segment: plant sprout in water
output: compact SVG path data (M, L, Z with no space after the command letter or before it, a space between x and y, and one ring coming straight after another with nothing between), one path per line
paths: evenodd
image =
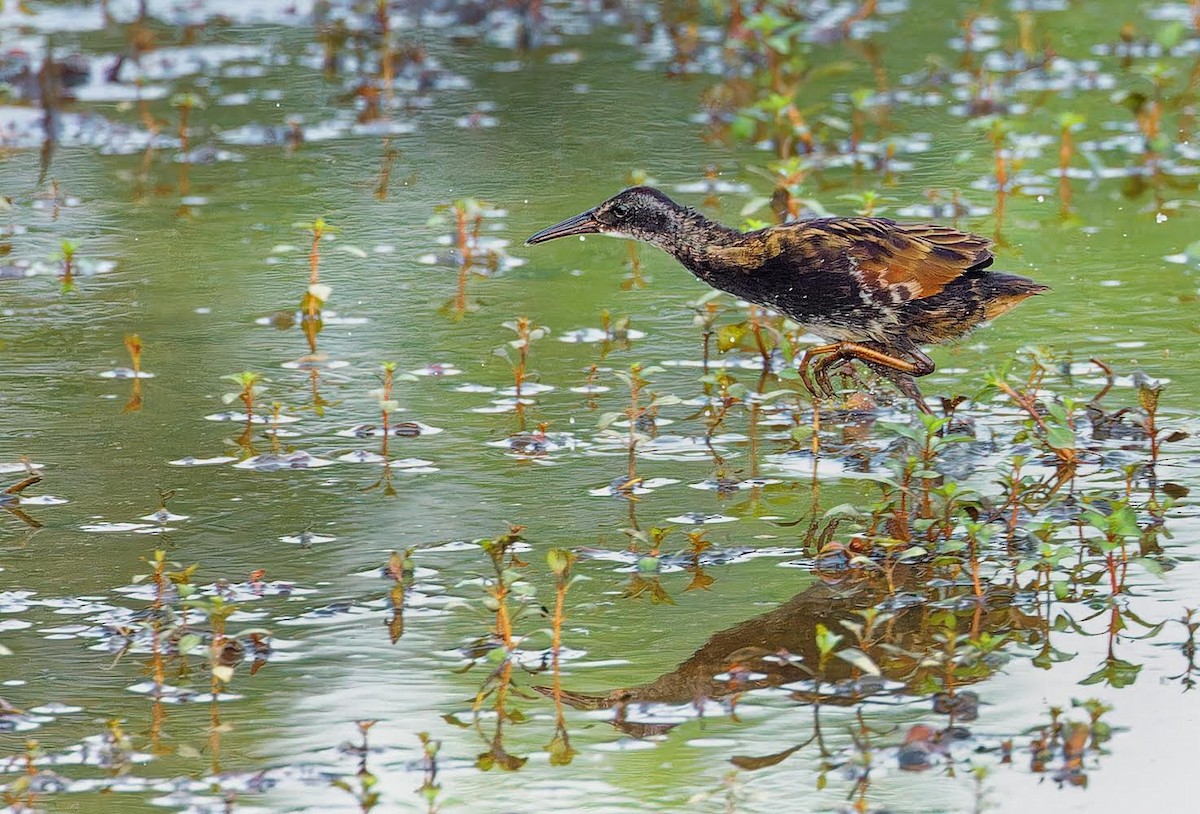
M408 549L403 553L392 551L384 571L385 577L393 582L388 594L387 601L389 608L389 615L385 621L388 630L390 642L394 645L404 633L404 605L406 589L414 572L410 563L413 549Z
M320 282L320 243L326 236L341 231L337 227L331 226L322 217L310 222L293 223L293 227L307 231L311 237L309 253L309 279L307 288L300 304L301 318L301 326L309 345L310 354L315 354L317 350L317 336L323 328L321 309L328 300L332 291L331 287Z
M883 215L888 211L888 207L879 205L885 202L890 202L894 200L875 190L866 190L861 192L844 194L837 197L841 200L856 204L855 214L864 217L878 217Z
M719 300L722 293L718 290L714 289L707 292L695 301L688 303L688 307L694 314L692 323L701 330L701 368L704 375L709 372L712 339L716 334L715 324L717 319L725 308ZM707 385L704 392L710 392Z
M189 150L190 120L192 111L204 109L205 105L204 100L194 93L179 93L171 96L170 103L179 113L177 132L182 152L186 154Z
M203 109L205 105L203 99L191 92L173 94L170 100L171 106L177 109L179 114L177 133L180 144L178 191L181 197L187 196L190 192L190 183L188 175L188 166L192 159L190 152L190 122L192 111Z
M514 607L509 603L529 595L532 587L523 579L521 570L528 565L517 557L514 548L521 540L522 526L511 526L507 532L497 537L483 540L480 545L491 560L494 574L485 579L485 607L494 612L495 620L486 649L486 662L493 666L474 699L475 724L484 740L481 711L488 700L492 701L491 713L496 726L487 750L477 756L476 766L485 772L495 767L507 771L514 771L524 766L528 758L510 754L504 746L504 726L509 723L518 724L527 720L524 715L510 706L516 645L515 625L521 620L527 606L523 602Z
M141 386L142 373L141 368L141 358L144 347L140 336L136 334L129 334L124 337L123 343L130 356L131 366L133 373L130 397L123 408L126 413L140 410L143 405Z
M399 404L393 399L392 394L395 378L396 363L388 361L381 364L381 387L371 394L377 398L381 414L381 424L383 431L383 435L385 439L390 435L390 414L399 408Z
M999 245L1006 245L1001 236L1004 217L1006 198L1010 191L1010 169L1008 149L1009 136L1013 128L1010 121L998 115L991 115L974 120L970 125L984 131L993 148L994 179L996 194L994 213L996 224L994 238Z
M454 243L456 251L454 262L458 270L456 293L450 307L456 317L461 318L470 307L467 295L468 276L477 265L489 268L498 262L495 253L482 248L480 237L484 219L492 207L489 203L472 197L466 197L435 207L431 224L441 223L447 213L452 213L454 222Z
M73 241L65 239L60 243L60 249L54 258L60 265L60 272L59 279L63 293L69 293L75 290L76 286L74 278L77 268L78 244Z
M243 405L247 419L253 419L255 412L256 398L265 391L265 383L270 381L260 374L250 371L245 371L240 373L223 376L222 379L238 385L238 390L224 394L222 398L223 403L230 404L239 400Z
M825 210L815 199L803 197L802 192L805 183L815 168L813 160L805 156L794 155L769 162L765 169L754 167L749 169L771 182L773 190L770 198L755 198L742 209L743 218L759 211L763 205L769 205L779 224L800 220L806 210L823 215ZM744 230L750 224L743 224Z
M515 406L519 419L523 424L524 416L524 407L523 388L530 375L528 368L529 354L532 344L550 334L550 328L536 325L530 318L522 316L502 323L503 327L516 333L517 337L496 349L494 353L507 361L513 373Z
M353 776L353 782L345 777L332 780L332 786L349 794L354 798L361 814L368 814L380 803L381 795L377 789L378 777L369 769L370 747L368 741L368 733L373 726L379 722L375 720L360 720L355 722L360 739L360 743L351 748L359 757L358 767Z
M562 627L566 617L564 612L567 592L570 586L576 580L570 575L578 556L568 550L557 548L547 552L547 563L554 578L555 592L555 602L552 620L551 662L552 680L551 695L555 704L555 730L553 738L545 747L551 766L570 765L576 753L570 743L565 716L561 683L560 657L562 646Z
M1070 112L1065 112L1059 116L1058 121L1060 133L1059 164L1059 182L1060 212L1062 217L1067 217L1070 211L1071 199L1071 187L1069 177L1069 168L1075 149L1074 134L1083 128L1086 121L1082 115Z
M245 371L240 373L227 375L221 378L237 385L239 390L222 394L222 402L228 405L240 400L245 410L245 428L237 440L238 444L249 451L253 427L257 399L266 389L265 383L270 381L260 374L250 371Z
M391 436L406 428L406 424L394 429L391 422L393 413L400 409L400 405L393 397L393 388L396 381L415 381L416 377L410 374L396 374L396 362L382 362L380 377L381 387L369 393L379 407L381 419L381 430L380 455L382 459L382 473L380 479L366 490L382 488L387 495L394 496L396 492L392 484L392 470L389 464L389 446ZM412 429L416 430L416 425L412 425Z
M647 598L652 605L674 605L675 601L662 583L660 575L662 564L662 546L668 536L675 530L675 526L653 527L646 532L635 526L624 530L629 538L629 551L637 556L634 569L630 574L630 580L621 592L622 598L632 600ZM639 554L641 545L649 546L649 550Z
M545 567L525 563L519 527L472 548L474 513L419 514L465 486L482 513L546 506L546 497L524 500L472 465L471 420L456 423L454 476L413 481L409 504L378 505L337 467L325 478L186 478L180 493L235 501L234 520L348 500L424 539L416 550L391 540L371 586L351 586L354 552L330 559L314 548L284 560L321 595L319 609L291 597L281 684L321 693L338 661L311 651L353 613L402 649L354 652L350 664L462 694L447 658L465 625L478 635L459 651L482 681L464 719L434 716L390 740L391 722L356 721L341 747L313 742L264 768L253 757L267 696L231 703L264 634L235 628L251 615L235 582L194 585L196 571L153 552L140 585L38 586L31 600L0 590L3 641L24 654L100 659L118 696L127 674L146 692L136 700L94 695L83 714L53 712L38 680L2 689L31 715L0 700L0 730L45 727L36 741L21 733L1 763L4 803L16 809L72 807L67 795L214 810L276 805L307 778L334 808L438 810L484 786L527 807L625 780L641 746L694 753L661 796L732 813L788 797L788 777L829 789L793 805L861 811L938 806L942 785L982 812L1020 780L1079 788L1146 718L1121 714L1063 684L1104 685L1106 703L1156 684L1194 688L1200 612L1185 607L1195 450L1185 324L1169 350L1155 331L1073 333L1072 348L1103 342L1182 383L1182 390L1041 351L985 376L945 367L939 384L978 393L942 399L943 417L914 416L862 391L812 410L789 365L811 337L765 308L737 306L714 290L677 312L669 304L691 281L601 311L600 352L548 362L529 353L547 331L526 317L507 322L503 349L520 418L550 372L587 382L544 408L506 450L558 469L524 466L509 473L561 503L539 521L566 535L536 544ZM1195 197L1199 0L1134 9L1117 43L1045 38L1073 13L1053 2L992 3L945 21L943 50L921 40L929 8L891 1L632 4L620 14L594 15L588 4L475 3L429 13L413 43L405 4L370 0L297 15L288 3L266 11L271 33L257 59L242 40L263 9L189 12L152 23L144 1L134 22L102 36L67 36L81 63L48 52L12 89L44 132L43 173L58 139L63 178L76 179L82 154L98 149L152 223L164 193L154 153L173 143L182 194L191 165L205 162L202 212L262 230L263 202L239 216L227 193L280 179L255 164L294 165L303 193L336 188L352 221L398 189L400 129L417 125L424 137L404 140L404 157L433 189L455 189L463 179L435 172L434 154L493 155L498 130L444 138L437 125L454 105L483 110L476 92L507 93L492 74L595 61L592 44L620 40L645 84L654 70L693 78L663 102L701 97L709 155L739 156L687 192L752 229L826 215L823 202L860 215L935 222L995 215L998 238L1008 196L1019 214L1006 264L1044 261L1048 229L1095 250L1050 273L1068 277L1129 234L1149 258L1190 244L1183 216ZM23 234L53 249L66 234L88 234L112 201L70 199L51 178L43 195L15 189L0 201L0 289L4 349L23 361L44 330L28 319L46 310L68 334L88 303L40 303L38 290L21 289ZM381 443L341 458L383 465L376 489L393 496L389 440L425 432L400 418L397 363L366 364L323 380L380 426L358 425L349 436ZM469 276L511 266L491 231L500 215L473 197L440 206L439 257L458 274L446 310L460 316L475 309ZM228 128L263 115L274 92L253 77L310 59L345 91L314 118ZM271 436L262 471L291 469L279 425L292 419L257 372L229 376L228 403ZM330 290L320 278L321 242L336 231L321 219L302 224L311 274L298 310L310 355L293 366L309 371L318 414L318 343ZM1170 321L1193 303L1194 248L1141 294L1140 310ZM626 498L628 544L569 494L608 456L617 476L596 493ZM669 371L617 365L625 393L610 391L605 359L630 336L626 312L653 329L646 356L672 359ZM24 520L40 473L0 461L0 517ZM397 323L405 354L448 340L464 369L492 347ZM71 292L95 266L67 240L47 269ZM1016 341L1003 331L947 352L969 371ZM1046 671L1047 715L1011 703L1030 667ZM546 295L541 274L486 283L495 300ZM165 551L199 542L160 505L152 525ZM11 426L47 447L54 474L71 457L51 448L62 433L23 421L19 408ZM150 321L165 348L220 326ZM650 468L705 481L648 498ZM629 649L620 618L650 623L660 646ZM462 399L431 378L415 394L457 415ZM331 137L371 164L308 160ZM628 289L647 282L633 242L618 250ZM670 434L657 435L675 398L651 392L661 382L689 397ZM4 563L16 584L54 568L19 555ZM996 194L995 209L971 205L955 185L984 165L969 187ZM128 411L140 408L141 339L125 337L135 376ZM380 335L346 334L360 363L379 350ZM564 189L521 193L489 181L488 194L544 202ZM112 336L84 330L82 354L109 355ZM243 129L263 140L236 156L199 142L232 144ZM569 671L575 634L589 635L587 671ZM212 92L220 127L197 127L202 94ZM577 424L582 400L603 414L597 431ZM580 282L587 300L606 285L591 269ZM122 273L103 286L106 301L135 281ZM257 338L266 359L281 353L275 334ZM206 571L246 553L224 545ZM20 115L8 113L4 138L20 138ZM19 392L16 407L62 400ZM568 707L585 711L572 745ZM1053 195L1056 168L1060 218L1039 199ZM682 661L675 651L687 640L705 643ZM742 754L719 747L734 726ZM312 443L337 445L317 420ZM801 572L796 597L781 594L791 575ZM1072 200L1074 179L1086 179L1088 197ZM771 742L781 730L798 730L794 744ZM29 198L44 220L24 222ZM200 218L179 239L202 238ZM1080 312L1065 296L1056 317ZM76 612L58 634L46 625ZM321 610L335 626L311 627ZM718 576L729 591L705 593ZM754 595L730 604L739 585Z
M651 393L647 401L643 401L646 388L650 383L644 376L663 371L657 367L645 367L636 363L631 365L628 372L614 370L613 374L627 385L629 394L629 403L622 412L604 413L599 420L599 429L605 434L617 434L609 427L623 416L627 422L626 444L628 451L626 476L613 484L615 490L630 497L641 481L637 474L636 457L638 445L655 433L655 419L661 406L679 403L678 397Z

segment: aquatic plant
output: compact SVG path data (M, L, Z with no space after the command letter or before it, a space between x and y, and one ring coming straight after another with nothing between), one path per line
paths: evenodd
M248 423L254 417L257 398L265 391L268 380L260 374L252 371L244 371L239 373L226 375L221 378L238 385L238 390L223 394L221 398L224 404L230 404L239 400L243 405Z
M807 212L813 211L823 213L823 208L812 198L803 197L806 181L816 169L814 159L804 156L792 156L782 159L771 160L765 167L750 167L750 171L772 184L770 196L756 197L742 207L741 214L746 220L741 224L744 232L769 225L750 217L768 206L777 223L786 223L798 220Z
M1070 209L1071 199L1071 187L1069 177L1069 168L1075 149L1074 133L1078 132L1084 126L1086 119L1078 113L1067 112L1060 115L1058 119L1060 134L1059 163L1059 194L1061 205L1061 212L1065 216Z
M380 479L366 489L382 488L385 495L394 496L396 492L392 482L393 472L389 459L390 455L390 441L393 435L411 436L421 432L420 425L413 423L392 424L392 414L401 409L398 402L393 398L393 388L398 378L404 381L414 381L416 377L409 374L401 374L397 378L395 362L384 362L381 366L380 380L381 386L369 394L377 404L380 411L381 421L378 434L380 438L380 455L382 467ZM371 432L376 428L363 426Z
M719 299L723 293L713 288L696 300L688 303L687 307L694 312L693 321L694 326L700 328L701 334L701 369L704 374L709 373L712 340L716 334L715 324L724 308Z
M550 334L550 328L538 325L528 317L523 316L502 323L502 327L516 333L516 338L495 349L494 353L508 362L513 374L515 407L519 418L523 420L525 403L523 391L526 382L531 376L528 367L529 354L533 343Z
M452 313L460 319L468 310L467 285L470 274L478 266L484 269L494 268L498 262L497 254L481 245L480 236L484 220L491 207L487 202L471 197L466 197L435 207L431 224L440 224L447 212L453 214L455 255L453 261L458 270L456 294L452 301Z
M1023 384L1014 385L1009 381L1007 368L1002 368L996 372L988 375L985 381L988 387L998 390L1010 399L1012 403L1028 415L1030 434L1052 453L1056 459L1055 478L1046 487L1050 495L1074 480L1079 464L1074 423L1075 404L1073 400L1051 401L1042 405L1038 399L1038 390L1047 373L1046 368L1036 354L1031 357L1030 371Z
M722 369L713 373L705 374L701 379L711 396L709 402L703 409L705 425L705 441L716 465L721 466L725 461L713 444L713 439L734 407L743 403L749 391L745 385L737 382L726 370Z
M76 289L75 276L77 265L78 244L73 241L64 239L61 243L59 252L55 255L55 259L60 263L60 273L59 277L62 293L70 293Z
M221 736L225 730L222 726L219 701L222 688L232 682L235 666L243 660L245 647L239 640L226 637L226 623L237 607L220 596L205 597L194 594L183 600L184 606L202 611L209 624L207 653L209 670L210 720L208 748L212 774L220 774ZM181 654L186 656L195 645L181 640L179 647Z
M801 90L819 71L807 58L801 45L801 36L807 27L803 20L795 19L795 10L778 3L764 5L745 19L744 60L765 65L766 70L755 75L755 99L751 104L740 109L731 129L735 136L756 140L768 140L773 144L777 157L783 159L797 153L812 153L816 146L816 139L808 122L821 107L817 105L801 110L796 101L806 96Z
M198 543L187 524L159 520L119 534L162 533L137 594L73 574L76 596L63 596L27 537L10 541L5 576L40 593L1 592L7 642L35 668L49 654L103 661L114 704L97 695L79 712L57 711L38 680L3 690L28 712L0 700L0 728L17 733L0 763L8 806L54 808L125 797L196 809L269 808L314 777L341 781L312 806L449 808L455 778L523 766L524 778L487 778L495 794L588 793L598 771L638 764L637 746L695 744L697 772L676 772L659 791L683 805L732 810L773 805L796 777L825 791L799 804L822 808L930 807L947 793L983 811L1023 774L1048 787L1085 785L1147 720L1055 688L1074 677L1147 701L1156 682L1185 690L1196 685L1196 613L1180 604L1194 498L1187 330L1196 252L1188 249L1130 304L1129 326L1174 319L1181 339L1075 330L1068 346L1105 345L1179 385L1043 351L985 376L961 372L1004 354L1003 332L947 352L938 418L907 422L860 371L847 396L810 408L788 365L812 338L760 308L740 310L714 292L682 312L648 310L643 294L600 314L600 352L560 348L534 360L506 345L519 404L533 395L534 374L585 380L584 400L605 415L598 430L580 427L571 395L542 404L535 429L512 438L498 466L510 468L526 509L575 491L610 454L629 456L604 494L637 498L651 467L698 482L621 504L628 536L565 497L536 525L564 532L543 569L525 566L514 542L498 570L463 544L474 521L460 512L417 514L462 484L414 479L398 518L438 539L385 554L357 588L353 550L326 560L318 547L293 549L321 581L321 606L289 601L287 678L313 676L311 644L359 617L425 654L400 666L459 694L451 640L483 603L477 638L459 651L482 679L483 702L461 722L453 713L394 748L360 722L350 745L285 755L266 768L246 748L266 697L238 706L231 691L270 658L266 633L237 630L236 615L213 627L193 597L213 594L245 608L225 579L206 586L166 556ZM1054 35L1079 12L1038 3L972 10L944 27L960 54L921 38L928 11L918 4L753 2L626 4L615 10L521 2L406 8L376 0L276 22L261 54L246 49L247 11L165 10L95 36L54 38L40 101L5 118L6 150L39 149L19 141L24 112L44 131L43 171L59 140L61 178L75 179L78 158L100 151L150 224L172 190L153 155L181 132L180 190L192 163L226 159L198 141L197 110L172 105L171 92L196 86L222 108L204 137L237 145L239 116L286 116L263 130L278 150L246 149L242 166L205 166L180 241L216 225L263 157L295 167L301 195L330 188L329 165L373 207L401 178L400 128L420 127L403 155L429 184L456 190L462 179L430 172L426 144L456 111L484 111L477 93L509 85L490 72L560 70L580 41L615 42L633 58L608 79L655 80L645 66L715 79L673 83L672 103L702 85L705 135L738 141L688 192L750 228L825 214L823 205L906 220L997 218L1017 248L1000 259L1007 268L1045 261L1047 241L1098 269L1125 283L1128 251L1147 261L1189 243L1184 216L1195 198L1196 15L1180 4L1137 10L1114 43ZM83 252L24 267L25 227L34 246L92 232L113 199L81 184L82 206L52 177L33 195L12 187L4 278L4 351L34 373L44 306L73 338L88 302L44 303L17 279L43 269L77 283L92 271ZM18 379L12 427L33 440L50 473L0 462L0 515L34 525L42 498L71 501L67 531L87 535L85 516L109 511L72 475L60 434L22 420L25 406L47 403ZM280 510L346 496L352 526L369 526L376 505L341 468L320 480L289 475L199 479L239 517L271 522ZM326 375L321 384L374 413L380 445L359 458L381 466L380 488L392 495L389 438L404 435L394 386L405 375L392 363ZM447 206L442 259L460 275L450 309L471 311L467 277L503 267L484 218ZM272 106L257 73L303 75L305 67L342 74L326 107L299 115ZM238 373L231 399L271 435L270 459L285 467L287 391L257 391ZM628 313L655 335L642 349L668 369L638 368L612 393L604 360L628 335ZM212 298L212 318L145 322L170 347L230 316L223 286L179 290ZM454 417L484 386L428 379L411 396ZM280 153L332 137L376 163L366 170ZM1046 672L1048 713L1007 703L1029 665ZM314 358L325 298L311 299L315 271L299 311ZM64 46L83 53L88 94L71 104ZM446 449L469 477L470 414ZM496 136L479 130L446 144L485 157ZM496 508L493 479L470 479L470 505ZM643 652L612 631L651 617ZM110 355L102 333L83 331L76 356ZM480 347L451 331L450 351L465 370ZM406 353L429 350L418 325L399 325ZM583 69L557 78L582 95L600 74ZM588 674L569 670L575 636L589 644ZM647 267L631 250L624 287L644 285ZM125 274L106 280L104 301L126 302ZM96 239L132 256L117 222ZM25 87L16 53L4 59L13 94ZM381 338L345 337L360 362ZM962 119L1002 118L1002 140L986 119L972 140ZM396 782L419 788L409 801L381 799ZM137 396L143 347L127 338ZM251 344L268 359L281 358L274 334ZM319 420L308 435L325 448L338 444ZM687 410L671 410L655 388L683 395ZM674 651L691 636L704 643L682 660ZM582 726L567 733L572 707L587 711ZM65 498L39 494L38 481L67 490ZM306 359L319 414L318 366ZM272 532L255 542L275 561ZM1097 309L1121 299L1097 288ZM422 42L398 42L401 24ZM799 573L797 596L779 593ZM971 203L995 192L994 209Z
M395 644L403 634L404 628L404 602L406 586L406 581L411 575L411 567L407 564L413 550L409 549L402 553L395 551L391 552L388 563L384 570L386 577L392 581L393 585L388 594L389 615L385 621L391 643Z
M1037 773L1050 775L1057 783L1078 786L1087 786L1087 774L1084 764L1084 758L1088 751L1102 752L1103 744L1111 738L1111 728L1102 718L1111 708L1097 700L1091 699L1084 701L1072 701L1072 707L1085 710L1087 717L1087 722L1072 721L1065 718L1064 711L1062 707L1051 707L1049 711L1050 722L1036 733L1031 740L1029 747L1031 754L1030 769ZM1058 768L1052 768L1055 761L1059 763Z
M510 754L504 746L504 728L507 723L519 723L525 720L524 716L509 706L513 678L514 656L518 640L513 626L520 620L524 606L511 607L512 598L529 595L530 587L523 578L520 570L528 565L517 557L514 548L522 539L523 526L511 526L505 534L480 541L480 545L491 561L494 575L485 582L486 599L485 606L494 612L494 625L490 633L487 660L495 665L476 694L473 705L477 727L482 731L479 714L485 703L490 699L495 722L494 732L488 742L488 751L478 754L475 765L484 772L496 767L506 771L514 771L526 764L528 758Z
M622 412L606 413L600 416L598 427L602 433L610 433L609 427L623 416L627 423L626 444L628 449L627 462L627 473L623 481L614 488L623 493L629 494L641 480L637 477L636 452L639 442L652 436L655 430L655 417L662 406L678 403L679 399L673 396L651 393L648 401L643 403L644 392L650 383L644 376L662 371L657 367L643 367L640 363L631 365L628 372L614 370L612 374L625 383L628 388L629 398L628 404Z
M322 217L310 222L298 222L293 224L293 228L302 229L310 234L311 240L308 258L309 264L309 278L308 285L300 303L301 318L300 323L309 345L310 353L315 354L317 350L317 336L323 330L322 310L332 293L331 287L320 282L320 243L326 236L339 232L338 228L330 225Z
M242 432L236 440L237 444L245 450L246 454L253 455L254 451L252 444L253 428L256 421L255 411L258 398L265 392L267 379L254 371L244 371L240 373L227 375L222 378L238 386L238 390L225 393L221 396L223 404L231 404L236 401L241 401L245 411L243 416L231 416L231 418L244 418L245 423ZM272 433L273 443L277 444L278 433Z
M140 410L143 405L143 401L141 389L142 374L141 365L141 359L144 348L141 338L138 334L128 334L123 339L123 343L130 356L130 361L132 373L131 394L124 407L124 412L132 412Z
M545 747L550 756L550 764L556 766L567 765L571 763L576 753L570 743L562 696L560 659L562 642L562 626L565 620L565 605L567 592L572 582L571 571L578 557L567 549L551 549L547 554L547 563L554 578L555 602L551 624L551 662L552 682L551 693L555 706L555 732L551 740Z
M345 20L340 18L330 19L319 17L315 19L316 25L316 40L321 45L323 52L323 69L325 76L331 78L339 73L343 49L353 36Z
M763 372L771 372L775 367L772 357L775 350L785 345L783 327L785 318L758 305L749 304L745 307L746 319L737 323L728 323L721 326L716 333L718 352L725 353L734 349L754 351L760 355Z
M1183 615L1177 622L1185 628L1187 635L1180 645L1180 651L1185 659L1185 667L1183 671L1169 678L1179 681L1185 691L1193 690L1197 685L1197 677L1200 673L1200 666L1197 662L1197 632L1200 628L1200 618L1194 609L1185 607Z
M190 149L190 126L192 112L205 108L204 100L193 92L183 92L172 95L170 103L178 112L177 136L181 150L178 155L178 178L177 183L179 197L184 198L190 194L191 188L188 170L189 165L195 161ZM184 217L189 214L187 207L181 206L179 214Z
M178 111L179 117L177 128L177 134L180 144L181 151L185 156L189 151L190 121L192 111L205 109L205 101L193 92L173 94L169 103Z
M379 721L373 720L359 720L354 723L360 738L360 743L351 748L359 757L358 767L353 777L354 783L345 778L336 778L330 783L333 787L346 792L352 796L362 814L369 814L379 803L381 799L380 791L376 790L378 778L369 767L370 749L368 741L369 730Z
M978 119L972 122L973 126L983 131L993 148L993 175L997 193L1009 191L1010 171L1010 165L1007 147L1010 134L1013 128L1012 122L1000 115L990 115ZM1001 215L997 214L998 220Z
M392 146L390 137L383 140L379 173L375 193L376 199L381 202L386 200L389 193L389 189L393 167L396 160L400 156L400 151Z
M135 380L140 378L141 370L141 358L144 347L141 339L138 334L128 334L123 339L123 344L130 355L131 363L131 367L133 371Z
M0 797L3 802L17 811L36 810L38 798L35 788L36 779L42 774L36 765L45 755L37 739L30 738L25 740L20 757L23 765L23 773L6 784Z
M884 215L888 211L888 207L880 205L893 200L876 190L865 190L857 193L849 193L838 196L838 200L843 200L857 205L855 214L864 217L876 217Z
M426 814L436 814L440 809L437 802L442 786L437 782L438 776L438 768L437 757L441 747L441 741L432 739L426 731L417 733L422 749L422 784L416 792L426 798Z
M395 379L396 362L383 362L381 366L382 373L381 388L373 393L377 398L381 414L381 423L384 440L384 455L386 458L386 440L390 434L390 417L392 412L399 408L399 404L391 397Z

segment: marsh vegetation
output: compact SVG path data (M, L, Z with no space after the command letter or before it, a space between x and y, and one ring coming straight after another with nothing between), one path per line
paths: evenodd
M5 811L1079 811L1180 810L1194 746L1200 478L1200 245L1196 244L1200 15L1180 2L679 2L29 2L0 4L0 791ZM630 185L654 184L713 218L745 228L838 212L947 223L994 239L998 266L1054 288L991 327L933 353L939 369L922 382L931 417L861 367L839 370L818 410L798 378L798 357L821 340L777 314L707 290L666 257L622 240L517 248L531 232Z

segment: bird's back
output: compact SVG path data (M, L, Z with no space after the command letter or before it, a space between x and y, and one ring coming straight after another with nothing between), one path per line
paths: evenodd
M994 260L988 239L941 225L900 223L882 218L821 218L773 227L746 234L738 244L713 252L718 267L707 272L692 269L712 284L751 301L777 309L819 335L835 341L870 341L886 345L906 342L922 344L942 342L965 334L981 323L1004 313L1026 298L1047 288L1017 275L989 271Z

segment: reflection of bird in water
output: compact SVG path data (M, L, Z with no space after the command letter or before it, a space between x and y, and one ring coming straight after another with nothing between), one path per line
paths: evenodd
M879 667L881 677L862 675L852 662L834 656L823 661L817 646L817 625L849 638L842 647L849 647L853 638L841 621L863 624L859 611L877 605L889 596L885 579L879 574L846 572L839 584L816 583L775 609L712 634L708 641L672 670L647 683L596 694L563 691L563 702L578 709L614 709L618 713L612 724L638 738L661 730L664 724L631 720L627 710L635 710L639 704L689 704L705 699L720 700L742 692L800 682L812 682L810 690L795 690L791 696L799 702L841 706L853 705L891 683L887 693L907 695L945 670L936 658L922 659L943 647L938 637L945 629L930 625L925 605L900 606L863 652ZM1023 629L1037 629L1040 621L1003 603L981 615L978 629L997 635ZM929 580L929 568L898 568L895 573L896 585L923 585ZM991 668L960 682L965 685L988 678ZM536 687L541 694L552 697L551 687ZM741 681L725 680L740 673L748 675Z
M695 275L715 287L749 301L779 311L830 342L807 351L799 369L806 385L815 393L833 394L829 377L832 367L856 358L890 379L924 411L929 412L914 379L936 369L919 345L943 343L963 336L979 325L1006 312L1028 297L1046 291L1048 287L1019 276L988 270L994 259L986 239L940 225L899 223L883 218L824 218L801 221L743 233L710 220L650 187L633 187L583 213L534 234L525 243L534 244L566 236L598 233L646 241L670 253Z

